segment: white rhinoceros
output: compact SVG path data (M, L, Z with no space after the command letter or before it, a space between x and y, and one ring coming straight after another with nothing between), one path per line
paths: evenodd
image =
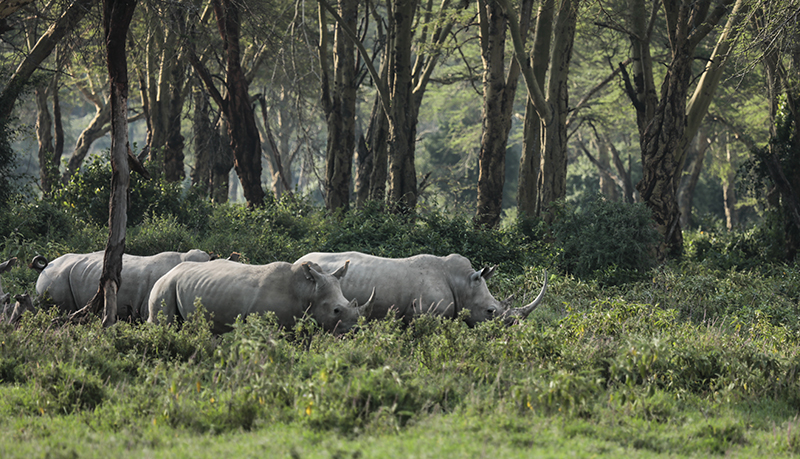
M375 290L372 318L383 318L392 307L399 316L409 320L416 315L427 313L456 318L461 310L467 310L471 313L465 322L471 326L483 321L501 318L508 324L525 318L541 302L547 287L547 275L540 293L533 302L520 308L506 309L512 297L501 302L495 299L488 290L485 281L491 277L495 268L484 268L476 272L467 258L457 254L442 257L425 254L404 258L385 258L356 252L328 253L314 252L301 257L294 263L314 262L327 270L349 259L352 264L347 278L342 280L341 287L345 297L364 301Z
M294 326L296 319L307 313L325 329L337 333L345 333L355 325L361 315L370 316L371 299L365 301L364 306L358 307L356 300L349 301L341 294L340 281L347 271L349 262L345 261L331 274L324 273L315 263L292 264L283 262L276 262L265 265L251 265L225 260L217 260L206 263L185 262L177 266L156 282L150 295L148 322L157 323L159 312L163 312L166 322L172 322L177 315L184 319L196 309L194 302L198 298L205 309L213 315L213 332L218 333L226 332L239 316L243 318L252 313L274 312L279 324L286 327Z

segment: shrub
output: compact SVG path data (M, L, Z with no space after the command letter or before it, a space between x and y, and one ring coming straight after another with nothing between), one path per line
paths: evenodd
M79 173L75 174L65 186L54 193L53 201L66 208L81 220L100 226L108 224L108 209L111 190L111 179L112 171L110 161L107 153L102 156L95 156L91 162L83 165ZM147 180L136 174L132 174L130 184L131 197L129 201L127 226L131 227L140 224L147 215L173 215L190 219L190 211L184 204L182 196L182 187L180 183L167 182L162 179Z
M558 262L563 270L581 278L596 278L606 284L612 285L631 281L639 278L641 274L655 265L654 246L660 238L652 222L650 211L642 204L628 204L605 200L601 194L578 205L563 203L555 205L555 218L552 227L556 247L559 251Z

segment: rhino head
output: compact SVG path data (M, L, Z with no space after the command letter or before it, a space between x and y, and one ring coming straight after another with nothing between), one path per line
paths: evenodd
M495 272L497 266L484 268L471 274L466 288L468 294L462 296L468 298L468 301L464 301L464 309L470 310L470 316L466 322L471 327L483 321L501 318L508 325L524 319L539 305L544 296L547 286L547 279L546 270L544 284L538 296L530 303L522 307L510 309L509 307L514 299L514 294L502 301L496 300L489 291L485 283Z
M365 304L359 307L356 298L349 302L341 292L340 279L346 274L349 264L349 259L344 265L329 275L324 273L318 264L311 262L304 262L301 266L306 279L314 284L313 293L310 299L309 313L324 329L339 334L344 334L356 325L360 316L369 317L371 313L375 292L374 287L371 296Z

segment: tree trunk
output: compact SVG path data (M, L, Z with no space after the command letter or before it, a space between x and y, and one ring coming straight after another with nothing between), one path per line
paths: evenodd
M38 155L41 186L42 191L45 196L49 196L52 191L52 183L58 172L57 164L55 170L53 162L55 154L55 150L53 134L53 124L47 101L49 93L48 89L49 85L45 84L36 87L35 91L35 98L37 109L37 115L36 130L38 142Z
M101 99L98 99L101 105L96 105L96 112L94 117L86 128L82 131L77 140L75 148L68 163L67 168L61 180L65 183L77 172L89 151L93 142L102 137L109 131L109 123L111 120L111 108L110 104ZM92 100L87 97L88 100Z
M542 138L542 120L528 96L524 121L522 151L520 159L520 164L517 203L520 215L531 217L538 215L539 191L541 186ZM545 86L546 71L549 65L554 13L554 0L543 0L536 15L537 19L534 38L530 54L532 73L535 83L540 88Z
M416 10L418 5L417 0L397 0L392 5L391 13L395 25L390 34L390 41L393 45L390 58L393 66L392 77L389 88L390 92L391 106L389 110L388 147L388 175L389 187L388 196L390 205L395 212L404 213L412 212L416 208L417 197L416 171L414 161L415 155L416 117L414 111L414 99L412 89L413 80L411 62L411 49L413 34L413 24Z
M563 199L566 195L567 137L566 121L568 114L568 89L567 82L576 26L578 4L572 0L563 0L557 13L553 37L553 48L548 75L547 102L551 109L550 118L545 120L544 143L542 159L542 183L539 195L541 203L539 208L546 221L550 222L553 216L548 210L549 203Z
M698 182L700 174L702 170L705 154L710 144L710 140L701 130L687 149L687 157L692 159L690 163L680 182L678 190L678 202L680 214L680 223L682 228L688 228L693 225L693 218L692 216L694 191Z
M735 190L735 182L736 170L734 166L735 158L735 154L731 148L729 141L726 145L726 157L727 161L725 175L723 182L723 190L724 204L726 219L726 226L729 231L738 226L739 220L738 215L739 213L736 207L737 202Z
M264 191L261 182L261 150L258 132L248 90L248 83L241 66L241 58L239 38L240 26L238 3L233 0L212 0L221 36L225 45L227 56L226 62L227 68L226 82L228 91L224 105L231 148L234 158L234 167L241 182L245 199L248 207L259 207L263 205Z
M355 107L357 86L355 56L355 43L345 34L344 27L355 30L358 17L358 2L354 0L339 0L338 12L340 17L334 28L333 79L333 88L330 87L329 69L327 63L327 25L325 10L320 5L320 39L319 56L323 74L322 83L323 108L326 114L327 128L327 150L325 192L326 207L331 211L339 209L345 210L349 208L350 185L352 174L353 157L355 149Z
M116 323L117 309L116 294L121 283L122 257L124 252L129 194L130 168L128 162L129 145L128 140L127 102L128 96L127 62L125 44L126 37L136 4L136 0L103 0L103 19L111 95L110 99L111 111L111 159L112 169L111 192L109 207L109 234L104 257L104 263L98 290L93 299L83 308L74 314L73 318L85 317L88 312L96 314L103 310L103 326L108 327Z
M505 50L506 16L500 5L493 0L479 1L481 28L481 45L484 68L483 83L483 130L479 158L479 173L477 191L477 205L475 223L480 226L494 227L499 223L502 212L502 203L505 174L505 158L514 100L520 71L518 62L512 60L506 78L505 69ZM527 35L532 7L532 1L524 1L521 6L520 27L523 43Z
M684 155L681 149L687 118L687 98L691 77L691 65L696 47L720 20L733 0L720 0L713 10L709 10L710 1L696 2L689 0L676 0L663 3L672 58L662 84L660 98L656 106L656 97L650 95L650 80L652 76L652 62L647 64L649 37L644 19L634 14L631 37L635 66L640 63L644 66L640 73L634 72L635 87L628 90L637 112L642 156L643 176L637 187L643 200L651 210L662 240L657 249L659 259L677 256L682 253L683 243L676 192L679 172L682 168ZM631 12L643 10L643 1L633 0Z

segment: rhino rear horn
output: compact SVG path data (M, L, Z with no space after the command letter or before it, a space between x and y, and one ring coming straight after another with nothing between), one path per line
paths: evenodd
M525 306L508 310L503 316L507 325L511 325L518 320L523 320L535 309L536 309L541 302L547 289L547 273L545 269L544 274L544 283L540 292L536 298L529 304Z
M359 314L369 319L372 314L373 304L376 290L374 286L371 295L365 304L359 307L358 308Z

